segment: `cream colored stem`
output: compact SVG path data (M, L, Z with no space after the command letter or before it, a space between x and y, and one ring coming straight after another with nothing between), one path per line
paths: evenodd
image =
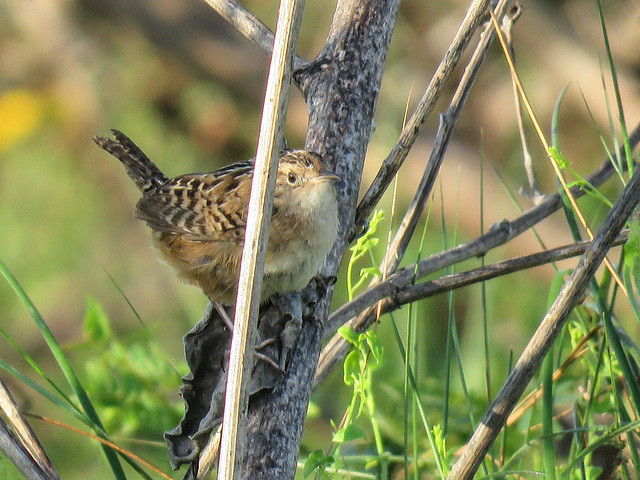
M218 479L239 480L241 471L238 467L244 456L245 447L246 409L248 401L247 387L253 362L253 334L256 330L266 246L271 217L268 213L272 211L273 195L279 155L282 145L284 122L288 99L288 91L291 75L291 65L302 17L304 0L281 0L265 96L250 199L247 216L247 225L239 281L226 391L218 474Z

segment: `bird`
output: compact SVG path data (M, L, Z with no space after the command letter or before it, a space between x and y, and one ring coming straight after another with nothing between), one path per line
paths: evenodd
M142 193L134 214L150 227L154 244L163 259L174 268L181 279L200 288L216 307L234 305L237 288L254 164L253 160L236 162L210 173L195 173L169 178L123 132L113 129L113 139L97 136L92 138L96 144L120 160L128 175ZM308 150L293 149L283 151L279 159L270 228L267 244L261 298L262 303L272 296L301 290L317 275L335 241L338 231L338 210L335 182L339 177L325 168L322 157L317 153Z

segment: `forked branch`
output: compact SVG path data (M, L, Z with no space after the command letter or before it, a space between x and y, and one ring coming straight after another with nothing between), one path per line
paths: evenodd
M606 218L594 239L560 292L496 397L485 416L479 425L447 478L451 480L467 480L473 477L488 450L504 425L509 415L537 370L572 311L579 302L593 276L603 260L620 230L640 201L640 169L636 169L634 174Z
M544 201L511 221L505 220L477 238L448 250L432 255L414 265L410 265L387 277L384 283L373 285L337 310L329 317L327 332L332 333L340 326L346 322L358 332L364 331L376 320L376 310L370 307L383 300L382 309L389 312L386 302L394 303L391 298L423 277L465 260L483 255L507 242L536 225L563 207L560 193L545 196ZM334 335L322 351L316 375L316 383L320 381L339 363L348 350L348 344L340 335ZM616 171L610 160L606 159L601 165L586 178L587 182L595 187L602 184L613 175ZM640 142L640 123L630 134L629 143L634 150ZM586 193L577 185L571 188L574 198L579 198ZM624 156L625 148L623 144L617 153Z
M486 0L476 0L471 3L455 37L436 70L416 109L408 121L396 143L387 157L383 162L376 176L364 196L357 209L355 223L355 231L359 231L371 214L373 210L399 170L416 140L423 124L433 109L454 69L458 64L461 56L474 34L477 27L486 16L490 2Z

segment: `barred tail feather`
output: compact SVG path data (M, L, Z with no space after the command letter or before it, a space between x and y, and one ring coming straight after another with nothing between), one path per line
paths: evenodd
M120 160L124 166L128 175L142 192L147 192L162 185L169 180L156 166L140 149L136 144L120 131L113 129L112 132L116 140L103 137L93 137L94 142L99 146Z

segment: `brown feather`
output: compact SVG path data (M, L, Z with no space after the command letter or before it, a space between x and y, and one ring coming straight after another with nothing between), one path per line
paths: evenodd
M253 171L253 161L235 163L214 172L205 174L190 174L168 179L140 150L135 144L120 132L116 132L116 141L97 137L96 143L120 159L143 194L137 205L136 216L147 223L153 232L154 243L166 261L176 269L181 278L200 287L211 300L226 304L234 303L246 223L246 215ZM319 270L336 237L338 225L336 196L333 181L337 176L323 170L321 157L317 153L301 150L285 151L280 159L276 181L271 228L266 253L262 298L303 288Z

